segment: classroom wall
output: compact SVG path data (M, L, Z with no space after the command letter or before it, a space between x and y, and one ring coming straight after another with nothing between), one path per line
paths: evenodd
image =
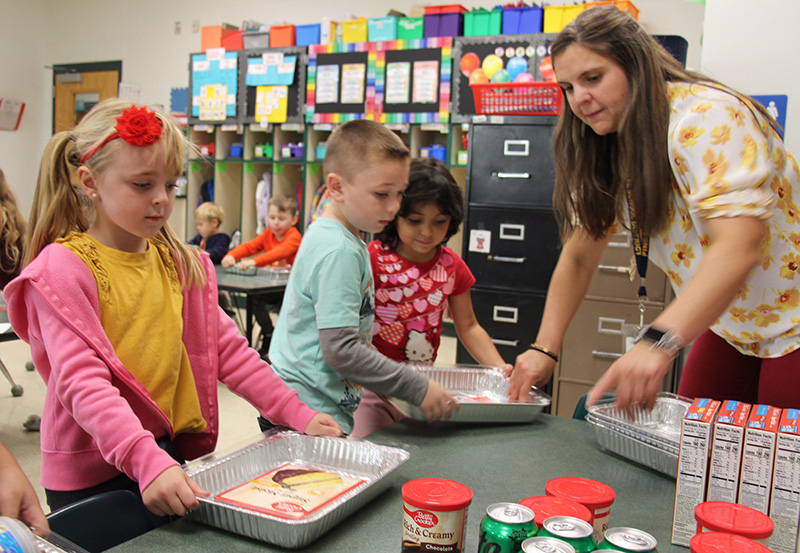
M325 16L341 21L350 15L373 17L385 15L389 9L408 11L414 3L408 0L348 0L337 2L326 0L298 0L291 2L275 0L139 0L132 2L124 0L0 0L3 11L0 44L2 52L13 52L19 56L0 56L0 69L13 70L19 79L0 81L0 95L19 96L28 101L22 130L12 133L0 132L0 147L5 146L0 162L9 168L12 182L25 213L29 211L38 158L52 127L52 108L50 98L51 72L42 68L46 65L122 60L122 81L141 86L143 102L169 106L171 88L188 86L188 55L200 49L200 33L192 33L192 24L196 20L199 26L228 22L237 25L249 18L268 24L287 23L301 24L318 22ZM653 34L682 34L690 41L688 66L697 67L700 59L700 39L703 28L703 6L686 0L634 0L640 11L640 21ZM490 7L495 3L485 0L461 0L465 7ZM180 35L175 30L176 22L180 24ZM428 4L444 3L429 0Z
M796 69L795 55L800 51L800 36L797 32L797 23L800 19L800 3L795 0L761 0L757 4L743 0L707 0L701 66L704 72L729 85L747 94L786 94L789 98L787 112L785 139L787 150L795 156L800 156L800 74Z
M0 166L15 193L23 215L27 218L32 198L41 153L50 135L52 104L50 89L52 73L44 67L46 62L45 30L47 23L46 0L3 0L0 4L0 53L0 98L13 98L26 103L19 129L15 131L0 131Z

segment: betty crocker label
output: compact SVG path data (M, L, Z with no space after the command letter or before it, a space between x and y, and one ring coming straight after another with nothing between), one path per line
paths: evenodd
M439 522L438 518L433 513L426 511L411 511L405 510L408 514L416 524L424 528L431 528L437 525Z

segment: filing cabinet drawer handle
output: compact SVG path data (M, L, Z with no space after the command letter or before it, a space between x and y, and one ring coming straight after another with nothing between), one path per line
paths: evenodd
M601 334L622 335L623 333L623 328L626 323L625 319L602 317L598 317L598 323L597 332ZM609 327L613 326L613 328Z
M489 256L488 259L494 261L498 262L511 263L521 264L525 262L526 257L516 257L494 256Z
M598 267L599 270L603 271L628 274L630 273L630 266L617 266L600 264Z
M503 346L515 347L519 345L519 340L507 340L495 338L491 338L492 343L496 345Z
M596 350L592 350L592 356L604 359L618 359L622 357L622 354L620 353L605 352Z
M518 322L518 308L512 307L494 305L493 308L493 321L500 322L510 323L514 323L514 324Z
M500 224L500 238L508 240L524 241L525 237L525 225L513 224Z
M504 156L528 156L529 154L530 140L514 140L508 139L504 141Z
M498 172L494 174L497 178L504 179L529 179L531 175L527 172L523 173L516 173Z

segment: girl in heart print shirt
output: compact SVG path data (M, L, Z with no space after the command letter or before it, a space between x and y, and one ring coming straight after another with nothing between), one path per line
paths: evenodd
M443 165L432 159L416 159L411 162L409 181L398 216L368 245L375 284L375 318L372 344L382 353L391 359L429 365L434 363L440 343L444 310L448 306L460 341L481 365L497 367L510 371L486 332L478 323L474 314L469 290L476 280L463 260L452 250L443 245L458 229L463 219L463 199L460 189L451 175ZM354 437L363 437L403 417L401 413L372 392L366 390L355 416Z

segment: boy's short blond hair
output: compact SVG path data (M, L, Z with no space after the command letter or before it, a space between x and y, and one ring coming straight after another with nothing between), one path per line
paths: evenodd
M325 179L331 172L341 175L345 178L350 179L361 170L368 167L376 161L391 160L405 160L411 158L407 147L398 136L383 125L373 121L360 119L348 122L338 127L327 141L323 168Z
M203 202L195 209L195 220L210 222L217 218L220 225L224 222L224 212L222 208L213 202Z
M277 208L281 212L287 213L292 216L298 215L298 203L294 198L278 194L271 197L268 203L268 206Z

